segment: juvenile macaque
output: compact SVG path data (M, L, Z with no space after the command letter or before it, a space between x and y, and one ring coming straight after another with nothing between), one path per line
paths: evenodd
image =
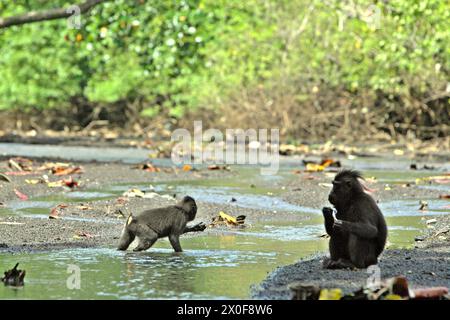
M343 170L336 175L333 182L333 188L329 196L329 202L335 206L336 214L332 208L326 207L322 209L325 220L325 226L327 233L331 236L329 244L330 258L325 260L323 264L325 268L333 269L346 268L365 268L378 262L378 257L383 250L386 242L387 234L387 227L383 216L375 201L370 195L365 192L363 187L359 181L362 177L359 172L350 170Z
M189 232L202 231L207 227L203 222L191 227L187 227L187 222L194 220L197 211L197 207L194 199L188 196L186 196L176 205L153 209L144 211L136 215L129 215L120 239L118 249L124 251L137 236L139 240L138 246L132 251L140 251L149 249L158 239L168 236L171 244L175 252L183 252L179 240L180 235Z

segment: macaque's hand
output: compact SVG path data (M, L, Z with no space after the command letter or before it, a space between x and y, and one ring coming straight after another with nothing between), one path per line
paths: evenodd
M341 230L343 226L343 221L339 219L337 219L336 214L336 212L334 212L332 213L334 221L333 228L334 229Z
M197 224L192 227L192 231L195 232L200 232L205 230L207 226L206 225L204 222L201 222Z
M333 209L329 207L323 207L322 211L324 216L328 216L333 214Z

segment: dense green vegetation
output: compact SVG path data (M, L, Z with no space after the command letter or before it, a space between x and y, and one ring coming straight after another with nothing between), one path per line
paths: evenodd
M45 110L51 108L77 110L78 120L82 126L94 118L104 118L121 125L124 120L135 122L163 115L177 118L187 114L208 116L211 122L219 124L266 127L281 126L283 134L296 137L325 135L325 129L333 134L347 134L367 125L369 136L379 132L411 134L425 138L448 135L450 80L450 5L448 1L426 0L358 1L354 5L352 1L262 0L187 0L183 1L167 0L152 1L116 0L96 7L82 19L83 27L79 30L69 28L65 19L0 29L0 74L0 109ZM5 17L30 11L64 5L67 1L0 0L0 16Z

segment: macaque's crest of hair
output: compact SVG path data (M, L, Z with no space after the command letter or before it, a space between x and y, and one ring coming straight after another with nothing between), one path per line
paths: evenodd
M337 181L343 181L351 179L358 181L358 179L360 179L364 180L364 178L360 172L356 170L342 170L335 176L334 180Z

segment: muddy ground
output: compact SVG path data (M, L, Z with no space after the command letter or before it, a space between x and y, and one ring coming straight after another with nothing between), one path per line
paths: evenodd
M128 213L175 203L176 199L185 195L177 195L173 198L155 195L151 198L126 197L120 196L110 200L100 200L80 202L66 202L63 207L57 209L57 219L24 217L16 215L0 215L0 250L4 252L35 251L73 247L116 246L126 217ZM450 287L450 233L447 228L450 224L450 216L440 216L435 226L426 233L414 249L386 250L381 257L380 266L383 278L402 274L407 276L412 286L444 285ZM293 281L303 281L326 287L341 287L346 293L359 288L367 279L367 271L330 271L321 269L322 254L299 262L289 266L282 266L270 274L266 280L253 288L252 298L263 299L286 299L290 297L290 293L286 286ZM236 175L236 171L201 169L197 171L187 171L171 168L161 168L161 172L148 172L138 169L134 169L132 165L116 163L73 163L74 166L82 166L84 173L71 175L75 180L81 183L77 190L94 189L100 190L104 187L120 183L144 183L150 185L155 182L162 181L209 179ZM278 196L290 203L319 210L326 205L330 182L335 172L299 173L292 172L292 179L270 182L265 187L275 188L279 190ZM14 190L18 190L30 198L62 193L71 191L61 187L49 188L46 183L28 184L26 180L42 178L42 174L47 174L50 181L56 181L69 176L55 176L48 172L41 172L20 176L9 176L10 182L0 180L0 208L8 209L11 204L20 200ZM202 221L207 223L222 210L236 216L242 214L246 215L248 224L273 220L297 221L304 218L293 212L275 212L269 208L265 210L242 208L230 203L220 205L198 201L198 213L194 223ZM420 200L424 198L437 198L438 192L428 189L421 189L413 184L391 184L388 189L385 184L375 181L367 181L368 187L374 190L374 197L379 201L407 198ZM204 232L216 234L226 232L227 228L208 228ZM11 171L5 159L0 164L0 172ZM39 167L45 160L34 160L33 167ZM430 171L430 175L443 173ZM186 237L198 234L187 234Z

